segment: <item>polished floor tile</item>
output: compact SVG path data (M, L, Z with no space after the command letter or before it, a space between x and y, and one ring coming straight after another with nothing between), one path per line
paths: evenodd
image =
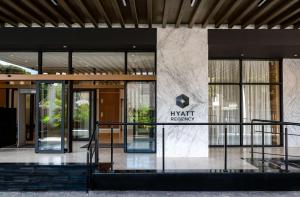
M73 147L73 153L55 154L47 154L41 153L39 154L35 153L33 148L0 148L0 163L32 163L58 165L70 163L86 163L86 157L87 149L82 147L88 143L86 142L74 142ZM215 169L224 169L224 148L209 148L209 157L189 158L165 158L165 170L192 170ZM114 170L135 169L143 169L158 170L162 169L162 157L155 155L157 154L143 153L124 153L123 148L114 148L113 155ZM250 148L233 147L228 149L227 156L227 168L230 169L256 170L258 168L250 164L247 159L251 157ZM265 158L279 158L284 156L284 149L281 147L264 148L266 153ZM100 162L110 162L111 156L110 148L99 148L99 158ZM293 158L300 157L300 148L289 148L289 155L295 156ZM254 148L254 158L261 158L261 148Z

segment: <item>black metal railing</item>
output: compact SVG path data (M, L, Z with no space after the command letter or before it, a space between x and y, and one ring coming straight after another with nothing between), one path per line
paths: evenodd
M96 126L94 131L93 131L88 143L87 150L87 161L86 184L87 184L86 186L87 192L91 187L92 174L94 170L94 169L97 165L99 161L99 141L98 136L99 128L99 124L100 123L96 122ZM94 163L93 161L94 158Z
M223 144L224 152L224 165L223 172L228 172L228 140L227 142L228 134L228 126L242 125L239 123L131 123L109 122L96 122L96 128L93 132L90 138L87 149L87 189L91 188L91 179L93 171L99 164L99 129L101 129L101 126L110 126L110 149L111 153L110 158L110 172L114 174L114 152L113 143L114 126L131 126L135 127L140 125L145 126L152 126L157 128L157 126L161 126L162 146L162 172L165 173L165 150L166 146L165 139L165 126L224 126L224 146ZM264 127L267 126L278 125L285 126L285 136L284 140L285 148L285 154L284 154L286 165L286 172L288 172L288 157L289 159L288 150L288 135L300 136L296 134L288 134L287 126L291 125L296 126L300 126L300 123L285 122L265 120L254 119L249 123L245 123L241 124L251 126L251 158L253 161L254 153L262 154L262 162L266 161L265 160L265 147L264 138L265 134ZM262 126L262 131L254 131L262 133L262 145L261 143L262 153L254 152L254 147L261 147L258 145L254 145L253 140L254 129L253 126ZM282 134L278 133L272 132L272 134Z
M300 135L298 134L292 134L288 133L288 126L300 126L300 123L288 122L275 121L271 120L257 119L252 119L251 124L251 159L253 162L254 158L254 153L261 154L262 156L261 160L262 164L262 171L264 172L265 155L268 154L268 155L272 155L283 156L284 158L285 168L285 172L289 172L289 163L288 144L289 146L288 140L288 136L295 136L299 137ZM270 125L276 125L283 126L284 130L283 134L284 136L283 140L284 148L284 154L279 154L265 153L265 134L267 133L280 135L283 133L279 132L266 132L264 126L266 125L261 125L261 131L254 131L253 126L258 125L256 122L263 123L267 123ZM262 134L261 137L261 142L262 140L261 147L261 153L259 152L255 152L254 149L254 144L253 140L254 136L254 132L259 132ZM300 157L298 156L291 156L294 157Z

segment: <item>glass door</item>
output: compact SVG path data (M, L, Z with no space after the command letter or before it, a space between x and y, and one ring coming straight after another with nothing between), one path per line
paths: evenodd
M87 90L75 90L73 94L73 130L72 128L73 136L73 140L88 140L92 131L94 119L93 116L93 91Z
M127 122L132 123L155 123L155 88L155 82L127 82L126 95L127 104L126 107L126 117ZM147 125L140 125L136 126L126 126L126 148L127 152L155 152L155 141L156 137L155 132L155 126Z
M64 152L64 147L65 139L65 111L65 102L66 98L65 83L61 81L48 81L46 82L37 82L37 89L37 121L38 125L36 135L36 152Z

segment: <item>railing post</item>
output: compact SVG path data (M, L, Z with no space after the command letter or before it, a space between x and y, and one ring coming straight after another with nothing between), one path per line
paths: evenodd
M227 172L227 128L225 128L224 133L224 172Z
M162 133L162 169L164 173L165 171L165 129L163 124Z
M97 167L99 164L99 131L100 125L99 127L99 122L97 122L96 126L95 130L96 128L95 137L95 163Z
M113 171L113 129L114 129L112 125L111 127L111 171Z
M285 171L288 172L288 167L289 163L288 158L288 129L286 125L285 130Z
M264 171L264 163L265 159L264 155L265 147L264 139L265 135L264 129L264 125L262 125L262 168Z
M251 160L252 162L254 158L254 154L253 151L254 153L254 149L253 145L254 147L253 142L253 123L252 121L251 128Z
M87 172L86 179L87 177L86 182L86 191L88 194L88 191L90 187L90 172L89 167L90 169L89 158L89 151L87 151L87 166L86 171L87 169L86 174Z

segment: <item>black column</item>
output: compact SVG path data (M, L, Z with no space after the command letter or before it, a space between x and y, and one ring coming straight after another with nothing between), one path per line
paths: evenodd
M73 132L72 133L73 129L73 81L68 81L69 86L68 87L68 97L67 101L68 117L68 152L72 152ZM68 74L73 74L72 61L72 52L69 52L68 59Z

